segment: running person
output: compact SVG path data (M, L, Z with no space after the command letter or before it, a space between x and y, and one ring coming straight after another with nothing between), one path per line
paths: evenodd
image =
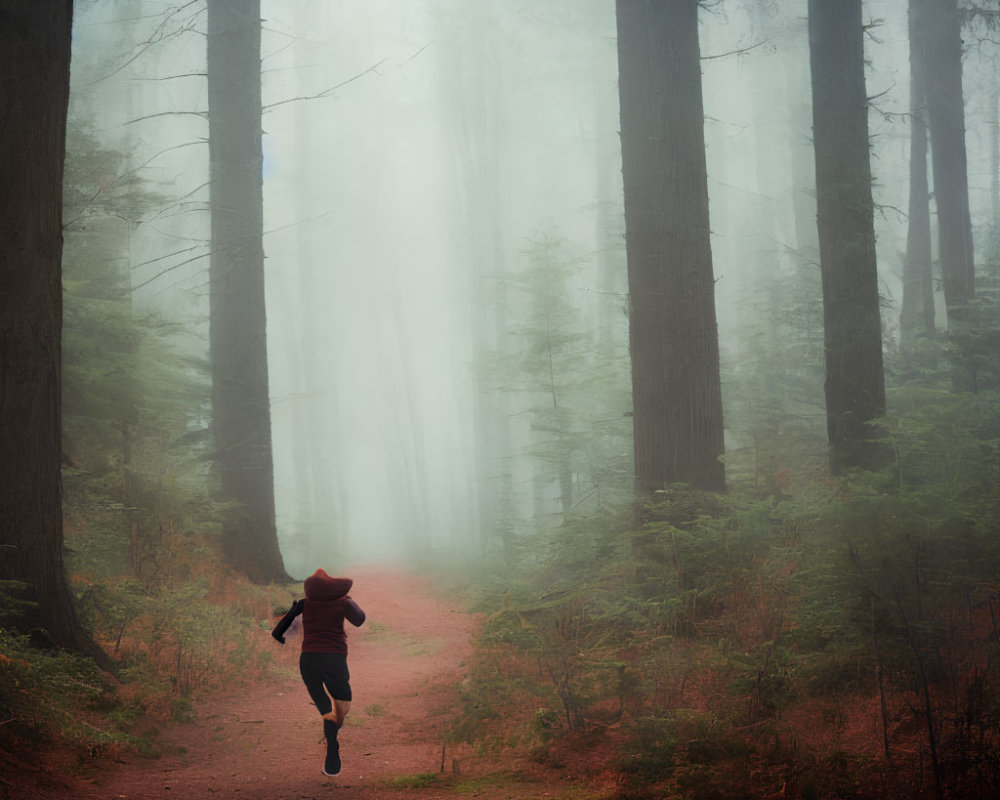
M327 747L327 752L323 770L324 775L331 776L339 774L341 767L337 734L351 706L352 695L347 660L347 640L344 624L345 619L357 627L364 623L366 614L348 595L353 583L352 579L331 577L323 569L319 569L304 581L305 598L296 601L273 630L272 635L281 645L285 643L284 634L297 616L302 613L303 637L300 659L300 672L309 695L322 717Z

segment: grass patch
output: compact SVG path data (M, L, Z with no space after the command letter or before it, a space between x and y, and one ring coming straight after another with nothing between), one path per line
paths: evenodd
M537 783L521 775L498 772L482 776L455 781L451 786L453 793L460 795L478 795L488 791L500 789L509 792L511 797L516 797L522 800L531 800L544 797L548 800L602 800L608 795L580 786L567 785L556 791L551 783Z
M405 790L408 789L425 789L439 784L441 779L438 773L418 773L413 775L396 776L383 782L385 786L395 789Z
M406 643L403 648L404 657L416 657L428 654L430 651L426 642L418 640L413 640Z
M374 620L368 620L365 626L366 632L370 638L381 641L390 639L397 635L391 626Z

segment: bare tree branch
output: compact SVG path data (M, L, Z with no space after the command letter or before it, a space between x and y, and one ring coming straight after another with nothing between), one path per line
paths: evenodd
M264 236L275 233L295 227L324 218L329 215L335 213L335 209L331 209L321 214L301 220L296 221L264 232Z
M148 265L153 264L166 259L199 249L199 248L209 246L206 244L201 245L197 245L153 258L130 267L130 272Z
M292 102L321 99L328 97L337 90L361 78L370 73L374 73L380 76L388 73L381 72L379 68L390 60L385 58L367 69L340 83L313 95L301 96L278 101L264 106L262 110L266 112L276 107ZM434 43L430 41L392 69L396 70L415 59Z
M173 203L161 209L146 221L152 222L166 215L167 211L182 204L184 200L191 196L202 189L209 186L210 182L206 181L175 200Z
M86 85L93 85L114 76L133 63L154 46L164 41L180 36L187 32L194 32L195 19L203 12L199 9L189 20L180 27L170 32L164 32L167 26L177 14L192 6L201 5L201 0L188 0L188 2L169 11L164 17L147 40L136 45L140 49L110 73L87 83Z
M147 115L126 121L121 125L130 125L138 122L160 117L169 116L196 116L206 120L208 119L208 112L204 111L171 111L167 112L159 112Z
M141 77L136 77L131 80L138 82L156 82L193 77L206 78L208 73L202 72L191 72L189 73L183 73L176 75L149 78Z
M153 276L138 284L131 287L131 291L134 292L144 287L157 280L163 276L181 267L210 256L212 252L208 252L185 260L176 264L170 266Z
M389 59L383 59L383 60L350 78L334 86L328 88L316 94L285 99L263 106L261 111L268 112L274 108L288 103L302 101L320 99L327 97L337 90L361 78L370 73L374 72L379 75L378 68Z
M740 55L745 54L766 44L766 39L765 41L761 41L747 47L735 50L712 55L701 55L699 59L704 61L725 58L735 55Z

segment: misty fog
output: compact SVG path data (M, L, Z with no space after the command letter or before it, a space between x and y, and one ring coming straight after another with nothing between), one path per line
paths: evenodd
M614 4L608 0L554 0L540 4L489 0L263 0L263 61L265 240L270 384L278 531L288 571L300 576L315 565L396 558L442 551L488 552L554 524L573 508L586 511L627 491L630 477L627 317ZM768 422L764 381L787 381L786 404L806 431L823 432L822 351L817 343L781 342L778 302L818 284L805 3L726 0L701 9L701 34L711 215L728 453L749 449ZM127 221L133 302L184 324L181 349L203 357L207 347L208 164L203 9L198 3L77 1L70 116L85 122L165 199L160 207ZM889 347L895 339L906 231L908 68L905 1L883 0L864 4L870 21L868 85L883 322ZM574 361L605 353L605 383L591 392L572 390L592 428L607 432L596 447L615 469L599 469L585 458L556 467L539 408L562 402ZM512 367L531 334L539 290L531 277L541 258L558 261L577 347L564 349L547 387ZM984 56L971 47L966 59L971 208L988 207L988 123L996 117L974 65ZM746 353L756 347L788 348L784 375L747 374Z

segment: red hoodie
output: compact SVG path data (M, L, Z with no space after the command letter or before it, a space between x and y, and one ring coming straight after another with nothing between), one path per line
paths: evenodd
M305 599L297 601L272 632L272 636L284 644L283 634L296 616L303 614L303 634L302 652L314 652L347 654L347 640L344 625L345 618L355 626L363 625L366 617L364 612L347 594L353 584L352 579L331 577L323 569L319 569L304 581Z

